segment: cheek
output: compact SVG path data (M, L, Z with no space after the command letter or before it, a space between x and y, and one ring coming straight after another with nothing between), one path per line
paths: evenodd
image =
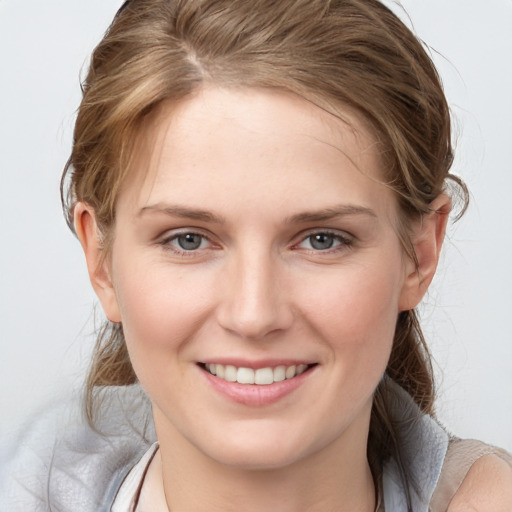
M317 331L322 333L322 339L327 340L334 355L342 353L344 361L351 363L362 359L366 365L374 360L378 365L388 358L392 343L399 311L398 304L402 282L400 270L377 265L371 265L339 270L325 280L323 287L314 287L307 283L302 294L304 298L303 315L311 326Z
M203 276L171 270L169 266L142 260L134 265L122 260L118 263L116 275L116 293L121 315L125 338L134 369L140 379L149 367L152 372L171 364L208 314L207 299L203 293L210 288Z

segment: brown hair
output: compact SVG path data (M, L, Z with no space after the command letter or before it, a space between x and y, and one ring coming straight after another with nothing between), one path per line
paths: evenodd
M372 126L381 144L386 173L385 182L396 192L402 216L401 238L407 255L415 258L406 230L411 221L428 212L430 203L444 190L448 179L458 184L467 203L467 190L459 179L449 174L452 158L449 109L435 68L423 46L399 18L377 0L132 0L124 5L93 54L76 123L72 154L64 172L62 189L64 206L71 230L73 206L77 201L84 201L94 208L107 251L114 221L117 194L129 166L133 143L143 121L164 100L178 101L208 81L226 87L272 87L295 93L339 117L344 105L354 109ZM387 374L410 394L423 412L433 414L434 389L430 356L414 310L399 315ZM87 413L92 423L94 392L102 386L126 385L137 381L129 360L121 325L107 325L99 335L87 384ZM375 396L370 433L369 456L373 469L394 452L392 436L383 400L383 389L379 388Z

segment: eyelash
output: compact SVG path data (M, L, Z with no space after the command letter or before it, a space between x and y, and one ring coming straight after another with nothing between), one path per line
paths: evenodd
M325 236L333 239L333 243L338 243L333 247L329 247L325 249L303 248L311 254L331 254L346 250L354 245L351 237L329 230L318 230L307 232L302 234L299 242L293 245L292 250L301 250L300 245L312 239L316 236ZM200 247L193 249L187 250L179 247L173 243L181 237L189 235L197 236L201 238L201 246L205 242L209 243L210 247L214 245L208 236L200 232L190 230L175 233L162 239L158 244L167 250L179 256L186 257L195 257L200 250L206 248Z
M353 246L353 239L345 234L329 230L316 230L318 231L308 232L304 235L302 235L300 241L293 246L300 249L300 245L312 239L313 237L322 235L333 239L333 243L339 242L336 246L327 248L326 249L304 248L309 252L315 254L331 254L346 250Z
M166 250L171 252L179 256L188 257L192 257L196 256L198 251L202 248L188 250L180 248L172 243L180 238L188 235L192 235L201 237L201 245L205 241L212 245L214 244L211 241L207 236L202 233L195 231L190 230L188 231L183 231L176 233L174 233L170 236L166 237L157 243L160 245Z

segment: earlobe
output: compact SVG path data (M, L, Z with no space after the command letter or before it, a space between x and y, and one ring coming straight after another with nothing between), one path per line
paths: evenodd
M97 226L95 212L90 206L82 202L78 202L74 209L74 220L75 230L85 255L88 271L91 283L101 303L106 316L110 321L120 323L121 319L114 286L111 277L104 251L100 231Z
M438 196L430 205L430 212L422 217L413 230L413 247L416 255L417 265L413 262L409 261L408 269L401 295L399 307L401 311L410 310L417 306L426 292L434 276L439 259L448 219L451 208L451 199L444 193Z

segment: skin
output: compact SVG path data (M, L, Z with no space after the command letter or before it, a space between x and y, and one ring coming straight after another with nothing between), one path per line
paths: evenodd
M160 450L151 474L161 474L169 510L217 510L272 510L278 502L280 511L371 511L375 506L374 485L365 453L373 393L386 369L398 313L418 305L435 272L451 201L442 195L432 205L433 212L412 227L418 267L405 256L396 232L398 210L394 193L379 182L382 172L378 143L367 126L348 108L344 113L347 124L292 94L259 89L227 90L207 87L176 105L166 105L153 115L140 139L134 166L118 197L112 252L103 260L93 209L80 202L75 209L75 224L85 252L93 284L109 320L122 323L135 373L151 399ZM297 359L315 364L298 388L275 403L255 407L237 403L213 389L198 363L230 357L254 363L265 360ZM201 244L196 250L182 251L178 234L199 233ZM333 247L318 249L312 236L326 234Z
M512 469L505 461L494 455L488 455L478 460L471 468L458 491L448 507L448 512L507 512L512 510Z

